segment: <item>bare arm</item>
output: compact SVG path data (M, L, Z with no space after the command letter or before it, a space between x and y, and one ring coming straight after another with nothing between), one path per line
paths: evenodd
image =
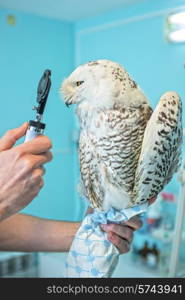
M31 216L22 214L17 214L10 217L0 223L0 251L10 251L33 252L64 252L69 250L71 244L75 234L79 227L80 223L67 222L63 221L55 221Z
M0 251L10 251L33 252L68 252L77 230L80 226L79 222L58 221L40 218L28 215L20 214L16 214L0 222ZM102 230L106 231L108 235L108 239L119 249L120 253L124 253L128 252L132 241L134 231L139 229L143 224L137 216L121 224L110 224L101 226ZM92 213L93 209L89 208L87 212Z

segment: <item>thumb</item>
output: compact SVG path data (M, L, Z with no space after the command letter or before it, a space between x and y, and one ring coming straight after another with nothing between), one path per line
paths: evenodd
M0 151L2 151L10 149L15 144L17 140L24 136L28 127L28 123L26 121L24 124L17 128L7 131L4 136L0 139Z

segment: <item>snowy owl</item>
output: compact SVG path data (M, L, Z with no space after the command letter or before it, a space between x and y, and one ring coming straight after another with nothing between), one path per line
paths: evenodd
M62 82L61 91L66 105L77 104L77 113L80 123L79 153L81 177L83 186L84 195L90 202L92 207L105 211L112 207L119 210L137 205L143 203L156 196L170 180L178 168L180 163L182 136L182 107L180 98L176 92L167 92L161 98L156 108L153 112L148 99L136 83L122 66L114 62L106 60L98 60L81 65L66 79Z

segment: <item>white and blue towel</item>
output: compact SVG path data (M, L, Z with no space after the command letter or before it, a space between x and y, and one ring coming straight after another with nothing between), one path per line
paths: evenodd
M117 248L107 239L107 233L102 231L100 227L101 224L116 223L118 224L122 221L126 221L136 215L146 212L148 205L146 202L145 204L139 205L132 208L122 209L124 210L119 211L112 208L105 212L101 212L95 209L92 214L88 214L84 219L74 239L69 252L66 263L66 277L71 278L87 277L96 278L109 278L112 274L116 267L118 263L119 257L119 252Z

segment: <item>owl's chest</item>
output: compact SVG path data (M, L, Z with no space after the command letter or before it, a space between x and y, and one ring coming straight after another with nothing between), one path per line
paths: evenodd
M99 136L105 135L108 130L109 132L109 127L107 121L106 114L103 112L98 112L90 111L87 110L82 112L79 117L81 129L81 131L85 131L94 135L98 137Z
M90 111L83 111L83 112L80 116L80 118L81 130L88 131L88 132L93 134L98 137L107 136L114 134L120 134L124 132L125 131L129 132L134 130L133 129L138 126L138 121L139 121L141 117L138 110L128 110L124 109L124 111L113 110L93 112L89 110Z

